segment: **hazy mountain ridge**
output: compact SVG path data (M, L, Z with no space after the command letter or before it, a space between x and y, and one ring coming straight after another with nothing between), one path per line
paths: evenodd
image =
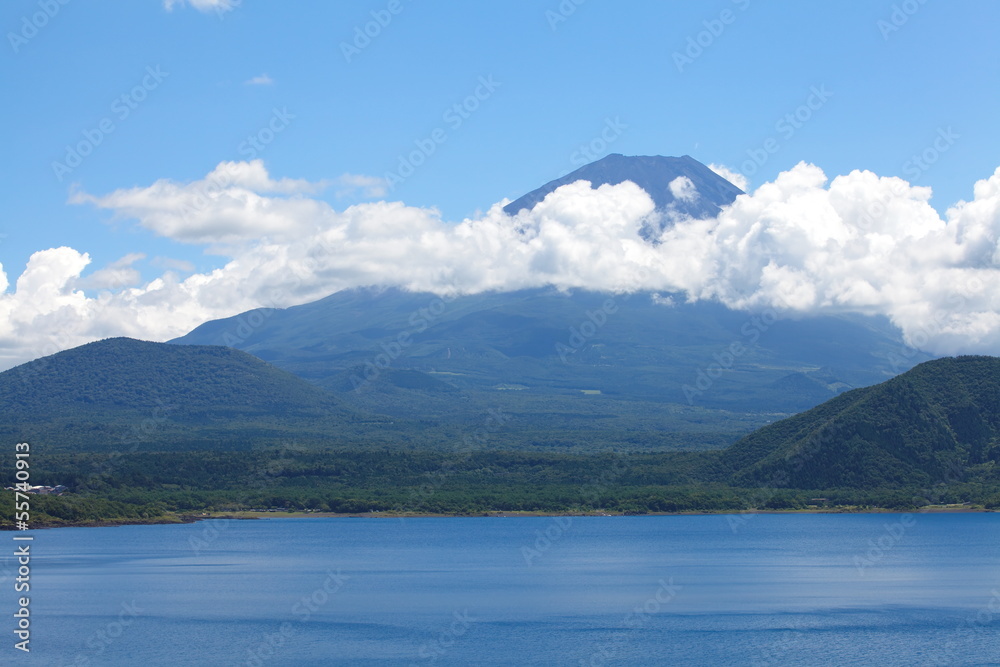
M343 391L362 385L369 389L382 387L393 370L423 373L463 391L496 394L500 385L518 386L524 391L556 395L577 395L584 389L619 398L741 411L793 412L818 404L844 388L873 384L892 376L890 357L904 345L889 323L878 319L848 316L802 319L762 319L707 302L665 304L658 294L613 295L577 290L568 293L546 288L458 297L446 302L432 294L370 289L346 290L319 301L258 316L256 328L247 327L248 315L211 322L172 342L187 344L232 344L325 387ZM739 357L730 353L736 343ZM719 374L712 367L725 365Z

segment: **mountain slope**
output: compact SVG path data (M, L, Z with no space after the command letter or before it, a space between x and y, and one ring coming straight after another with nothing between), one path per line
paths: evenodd
M922 486L955 481L971 470L988 470L1000 462L1000 357L965 356L928 361L885 383L847 392L813 409L758 430L727 449L720 457L734 484L785 486L814 489L842 487L860 488Z
M564 432L560 440L574 440L575 430L620 439L626 430L653 439L680 433L700 437L711 430L713 446L722 446L772 419L815 406L845 389L885 381L897 370L888 359L903 347L896 331L884 320L860 317L825 317L793 320L733 311L708 301L690 304L649 293L616 296L579 290L568 293L545 289L471 295L445 301L431 294L389 289L349 289L316 302L282 310L257 311L204 324L174 343L235 346L335 392L351 407L406 418L430 418L469 423L495 407L512 412L520 424Z
M315 302L285 309L263 309L204 324L172 342L234 346L336 393L347 406L403 419L419 419L466 427L481 420L490 409L510 410L521 426L525 446L572 446L581 439L603 448L641 441L643 446L721 447L762 424L817 405L848 389L878 383L930 357L907 350L896 328L885 318L846 315L784 319L771 312L737 312L711 302L688 303L684 295L644 293L617 295L579 290L563 292L548 288L470 295L446 301L434 295L374 287L345 290ZM714 216L743 192L692 157L624 156L615 153L540 187L504 208L510 214L532 207L561 185L585 178L594 186L632 181L649 193L660 213L659 224L669 224L677 215ZM651 216L642 233L654 241L657 216Z
M599 389L603 394L722 408L797 411L831 398L844 388L878 383L893 375L889 358L903 344L889 323L875 318L840 316L792 320L735 311L708 302L667 304L663 295L644 293L616 296L580 290L567 293L548 288L462 296L446 302L430 293L412 293L397 289L362 288L340 292L318 301L282 310L257 311L207 323L171 342L185 344L232 345L323 386L349 369L361 380L380 379L394 369L423 372L461 389L497 390L497 384L521 384L524 390L579 393L581 389ZM722 363L725 372L713 374L709 388L698 378L708 367ZM735 342L745 347L737 357L728 352Z
M225 347L168 345L114 337L38 359L0 373L0 406L3 416L0 432L9 438L47 441L51 446L118 446L123 439L144 444L217 446L266 438L315 434L318 425L331 429L334 424L357 420L356 415L340 406L332 394L243 352Z
M671 211L696 218L716 217L723 206L731 204L743 191L690 156L676 157L652 156L626 156L619 154L611 154L548 183L526 194L503 208L507 214L514 215L523 209L530 209L559 187L580 180L590 181L593 188L606 184L615 185L631 180L650 195L659 211ZM680 198L675 194L676 186L671 189L671 183L682 177L689 179L694 187L694 197Z

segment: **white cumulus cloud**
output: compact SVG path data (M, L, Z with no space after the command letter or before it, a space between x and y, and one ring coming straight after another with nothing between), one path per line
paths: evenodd
M326 187L326 183L312 183L299 179L271 179L260 159L249 162L222 162L202 180L183 184L164 179L157 181L150 186L117 190L107 195L94 196L78 191L71 194L70 203L90 203L98 207L114 211L117 216L139 220L141 225L159 235L187 243L234 243L262 238L285 239L309 233L315 229L315 218L326 214L328 210L323 203L299 195L316 192Z
M929 204L931 189L859 170L830 179L816 166L802 163L737 200L713 220L680 219L651 244L639 234L655 213L651 197L632 182L594 188L584 180L558 188L532 210L507 217L500 201L482 215L455 223L442 220L438 211L382 201L353 205L341 211L309 195L323 184L271 177L261 162L224 163L198 182L164 181L102 195L74 192L74 203L97 206L178 242L203 244L226 256L226 263L214 271L178 277L171 262L159 259L164 274L142 285L131 272L138 255L129 255L86 276L88 254L65 246L36 252L12 288L0 266L0 366L8 365L102 337L120 334L160 341L181 335L205 321L263 306L282 307L308 302L345 288L375 284L438 292L469 293L550 285L612 291L646 289L659 293L664 303L706 299L740 310L773 307L792 314L856 312L889 316L913 345L933 353L1000 353L1000 169L974 186L974 199L957 203L942 216ZM336 187L377 188L379 184L361 179L334 181Z
M748 179L742 173L732 170L725 166L713 163L707 166L718 175L724 178L742 190L747 191L749 184Z
M671 194L677 199L686 202L692 202L698 199L699 195L694 183L687 176L680 176L671 181L668 185Z

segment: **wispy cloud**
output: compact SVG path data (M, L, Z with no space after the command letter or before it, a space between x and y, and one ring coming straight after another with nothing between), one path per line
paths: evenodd
M189 5L199 11L204 13L213 12L220 13L230 11L240 4L241 0L164 0L164 6L167 11L171 11L178 6Z
M186 273L192 273L196 268L194 264L186 260L159 256L150 259L150 264L155 267L170 270L174 270Z
M342 197L354 195L360 191L361 196L368 198L375 198L384 197L387 192L387 184L384 178L357 174L348 174L343 175L336 180L337 189L335 193L337 197Z
M266 73L261 74L245 81L243 85L270 85L274 84L274 80Z
M118 290L140 284L141 280L141 274L131 266L141 260L145 259L146 255L142 253L129 253L123 257L94 272L86 277L76 281L75 287L85 289L103 289Z

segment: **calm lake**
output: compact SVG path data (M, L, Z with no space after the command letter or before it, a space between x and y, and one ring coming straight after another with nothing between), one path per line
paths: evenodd
M33 531L31 656L12 650L13 619L8 615L4 664L75 665L718 665L1000 665L1000 514L884 514L876 515L805 515L419 519L287 519ZM9 557L3 572L13 610Z

